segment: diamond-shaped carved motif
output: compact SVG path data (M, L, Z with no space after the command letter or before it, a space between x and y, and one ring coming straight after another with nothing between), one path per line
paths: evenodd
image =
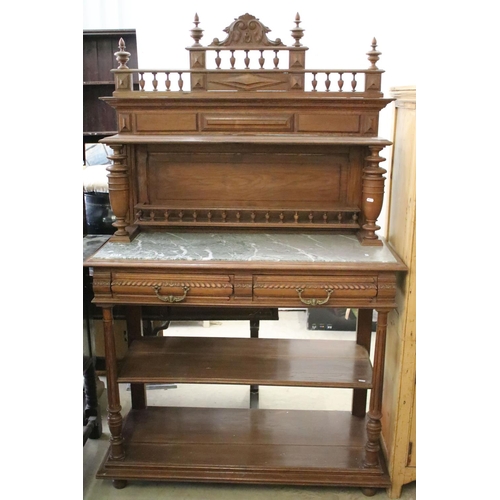
M192 68L204 68L203 59L202 57L198 56L194 56L194 59L192 63Z
M291 81L291 88L294 89L301 89L302 87L301 79L295 76L292 76Z
M273 79L261 77L256 75L249 74L247 75L243 75L233 78L223 80L215 81L215 83L222 85L243 89L250 90L266 87L274 85L281 83L280 81Z
M192 83L193 89L203 89L204 87L203 77L199 77Z

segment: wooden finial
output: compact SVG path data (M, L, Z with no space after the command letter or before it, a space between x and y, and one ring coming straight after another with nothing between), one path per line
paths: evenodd
M299 13L297 13L295 17L296 28L295 26L295 28L291 30L292 34L292 36L295 40L295 42L294 46L296 47L300 47L301 45L300 40L303 36L304 29L300 28L299 26L301 22Z
M119 69L128 69L127 65L126 65L129 60L131 54L130 53L125 51L126 46L124 41L123 38L120 38L118 47L119 51L113 54L116 56L116 60L121 64L118 68Z
M372 48L372 50L368 52L367 51L368 59L371 63L371 67L368 69L373 70L378 70L378 68L376 64L379 59L380 54L382 53L376 50L377 44L376 38L374 37L371 44Z
M195 28L191 28L191 36L194 40L196 42L192 45L194 46L198 46L202 45L199 42L203 35L203 30L197 26L200 24L199 18L197 13L196 12L194 19Z

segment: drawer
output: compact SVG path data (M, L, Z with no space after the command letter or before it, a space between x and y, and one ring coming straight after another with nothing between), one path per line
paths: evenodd
M327 307L339 304L343 300L361 302L369 302L377 296L377 275L348 276L337 275L312 277L308 276L284 276L280 277L261 275L254 276L253 283L253 294L254 302L274 302L279 301L282 305L303 306L313 307L318 305Z
M115 272L111 284L111 291L114 299L131 299L135 302L161 305L182 303L191 304L199 304L228 301L233 294L233 286L231 276L227 275L215 275L160 273L125 273Z
M248 113L200 113L200 131L220 131L229 132L233 131L290 132L293 130L293 114L289 113Z

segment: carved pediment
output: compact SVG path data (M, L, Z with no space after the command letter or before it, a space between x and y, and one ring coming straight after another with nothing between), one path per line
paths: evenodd
M250 48L284 46L279 37L274 41L268 39L267 35L271 30L265 26L254 16L247 13L234 20L230 26L223 29L228 35L226 39L221 42L216 37L210 45L212 47L243 47Z

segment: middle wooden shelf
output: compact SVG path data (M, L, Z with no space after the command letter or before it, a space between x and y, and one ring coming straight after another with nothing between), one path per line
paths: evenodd
M118 383L191 383L318 387L368 389L372 388L372 367L367 350L353 341L327 340L185 337L154 337L135 340L131 345L125 358L118 377Z

